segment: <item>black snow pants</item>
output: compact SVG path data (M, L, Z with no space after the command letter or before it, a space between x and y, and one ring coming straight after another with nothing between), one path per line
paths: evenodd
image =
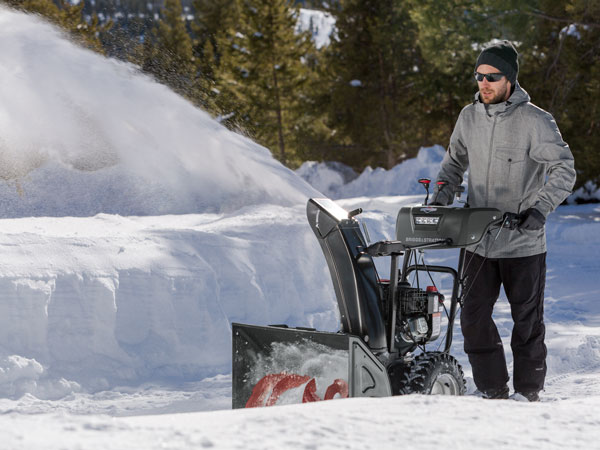
M464 339L464 347L472 367L474 381L479 391L487 391L503 387L509 379L502 342L492 316L493 308L498 298L502 283L510 305L513 325L511 344L514 363L513 384L515 391L523 393L537 392L543 389L546 372L546 347L544 343L545 329L543 318L543 306L546 270L546 253L527 257L513 258L487 259L467 251L465 261L466 287L467 293L461 313L461 326Z

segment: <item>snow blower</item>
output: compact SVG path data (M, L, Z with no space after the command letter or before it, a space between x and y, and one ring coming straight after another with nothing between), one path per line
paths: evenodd
M232 328L232 408L267 406L350 397L379 397L412 393L458 395L465 394L465 382L462 368L454 357L450 355L455 317L463 298L465 281L462 277L466 247L478 244L492 228L515 227L515 215L504 214L493 208L427 206L427 199L423 206L401 207L396 220L396 240L368 244L356 218L363 210L346 211L328 199L310 199L307 204L308 221L323 251L332 279L341 319L341 330L336 333L283 325L257 326L233 323ZM424 249L460 249L457 270L451 267L426 264L422 257ZM449 301L437 290L431 273L449 274L453 281ZM389 257L390 279L379 277L373 258ZM446 339L442 350L431 351L427 345L439 338L444 330ZM426 272L431 285L420 287L417 274ZM420 179L422 183L429 193L429 179Z

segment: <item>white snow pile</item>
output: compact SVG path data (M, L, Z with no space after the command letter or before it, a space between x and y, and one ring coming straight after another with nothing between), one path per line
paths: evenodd
M0 203L0 217L51 216L87 216L102 213L137 215L233 211L242 206L266 203L288 206L302 202L315 191L274 160L268 150L237 134L232 133L165 87L138 73L134 67L77 47L64 38L58 30L34 18L2 8L0 12L0 166Z
M315 46L319 49L325 46L329 45L332 33L335 33L335 18L330 14L323 11L300 8L297 24L297 32L308 31L311 33Z
M342 163L330 161L320 163L315 161L306 161L296 170L296 174L305 180L316 189L330 198L337 198L337 193L342 187L356 179L358 175L352 168Z
M437 145L432 147L425 147L420 149L416 158L406 160L389 170L382 168L375 168L367 167L358 177L348 180L348 172L350 168L339 163L335 164L331 162L319 163L312 161L306 162L295 172L318 190L333 199L350 198L362 196L372 197L417 194L421 194L425 192L422 186L416 181L420 178L428 178L435 181L445 150L442 146Z

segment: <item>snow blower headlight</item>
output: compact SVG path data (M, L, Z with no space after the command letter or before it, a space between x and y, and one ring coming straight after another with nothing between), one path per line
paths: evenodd
M417 225L437 225L439 222L440 217L438 216L415 216L414 218L416 226Z

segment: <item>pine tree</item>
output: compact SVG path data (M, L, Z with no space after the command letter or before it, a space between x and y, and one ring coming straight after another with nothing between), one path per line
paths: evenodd
M418 89L425 100L422 122L432 131L430 135L434 142L447 144L459 113L465 105L472 101L477 85L473 78L474 66L477 56L484 46L493 39L506 39L513 40L512 28L507 25L507 20L522 17L507 14L519 9L520 0L450 0L443 2L432 0L409 0L411 17L418 29L417 45L424 59Z
M347 0L341 2L341 7L332 11L336 18L337 37L327 50L328 84L331 93L328 124L332 130L333 138L331 142L338 153L332 159L341 160L359 169L368 164L391 167L407 156L412 156L423 137L415 125L419 119L419 96L415 89L420 69L420 56L415 50L416 31L404 2L400 0Z
M216 115L220 115L223 105L229 104L221 97L220 101L222 105L217 105L217 97L220 93L217 87L217 76L223 51L220 47L222 43L226 42L225 37L227 30L235 29L238 22L238 0L194 0L193 4L195 15L191 26L193 38L193 47L197 70L196 87L196 96L203 107Z
M523 42L521 49L524 61L520 78L530 93L534 102L553 114L565 139L569 144L575 157L575 164L578 174L577 187L589 180L600 182L600 156L597 150L600 145L600 89L597 81L600 74L600 3L592 0L572 0L559 3L547 0L541 0L524 10L530 21L529 29L530 33L521 35Z
M292 165L298 164L294 142L303 115L304 91L310 76L309 66L302 60L315 50L308 33L295 33L297 13L288 0L242 0L240 7L240 18L237 29L231 29L222 47L224 51L223 59L219 72L220 88L231 112L230 122L245 129L259 142L272 150L282 163Z
M169 86L179 93L189 98L193 96L193 88L195 76L195 63L193 55L192 40L187 30L182 8L181 0L166 0L161 13L163 17L156 25L144 42L143 70L154 75L159 81Z

